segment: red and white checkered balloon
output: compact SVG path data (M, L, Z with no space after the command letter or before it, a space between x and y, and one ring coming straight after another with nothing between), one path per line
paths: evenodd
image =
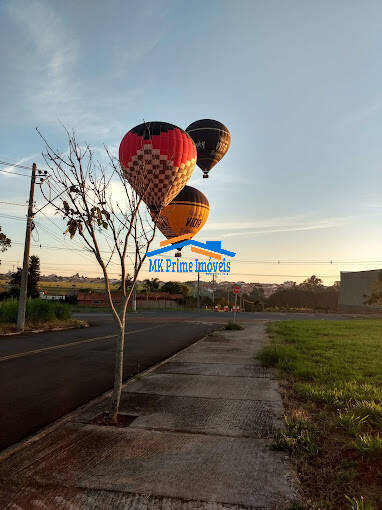
M119 159L126 178L132 187L147 205L151 211L158 211L167 206L182 189L190 178L195 167L197 156L195 144L189 135L179 127L165 122L149 122L137 126L128 132L122 140L119 149Z

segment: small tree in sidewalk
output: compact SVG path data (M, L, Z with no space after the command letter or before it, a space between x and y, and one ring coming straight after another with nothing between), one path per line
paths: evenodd
M79 144L74 134L67 132L68 149L64 154L54 150L44 137L46 152L43 156L50 169L50 174L41 185L41 191L46 200L66 223L65 233L72 239L77 236L82 240L85 247L95 258L102 270L108 302L119 331L116 343L114 385L110 406L109 419L113 423L117 422L123 378L123 362L125 342L126 315L128 304L142 266L155 235L157 215L149 214L141 199L127 182L119 163L105 147L106 164L101 164L95 160L93 151L88 145L84 147ZM122 303L117 306L113 299L110 282L110 267L115 273L117 265L121 276ZM127 267L128 248L132 254L131 266Z

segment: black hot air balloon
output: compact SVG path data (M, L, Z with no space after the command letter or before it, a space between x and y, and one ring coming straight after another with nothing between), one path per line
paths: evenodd
M194 141L197 149L197 165L202 169L204 178L208 178L208 172L219 162L229 149L230 143L230 133L228 129L225 125L218 121L210 119L203 119L194 122L187 127L186 131Z

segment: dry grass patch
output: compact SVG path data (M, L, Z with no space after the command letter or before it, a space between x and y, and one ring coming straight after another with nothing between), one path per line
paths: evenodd
M27 322L25 326L24 332L41 331L46 331L66 329L83 328L89 327L88 321L73 319L67 319L65 320L54 320L46 322ZM0 323L0 335L17 334L17 329L16 324L12 323Z

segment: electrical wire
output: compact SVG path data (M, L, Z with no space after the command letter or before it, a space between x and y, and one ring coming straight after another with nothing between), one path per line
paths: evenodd
M0 204L4 204L9 205L18 206L27 207L28 205L27 203L23 204L16 203L3 201L0 201Z
M25 221L26 216L24 217L13 215L6 214L2 213L0 213L0 217L7 218L5 219L20 220Z
M0 169L0 172L12 175L22 176L24 177L28 177L30 180L30 176L28 175L15 172L13 172L5 170Z
M13 163L0 160L0 165L4 165L3 166L19 168L32 171L32 165L28 166L26 165L22 165L18 163ZM36 166L36 170L39 171L44 172L48 172L48 170L40 168Z

